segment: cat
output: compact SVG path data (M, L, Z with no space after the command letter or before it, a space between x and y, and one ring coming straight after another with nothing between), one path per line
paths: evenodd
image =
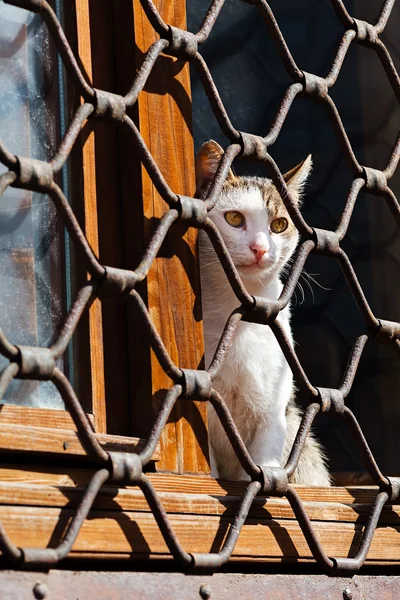
M268 326L241 321L235 332L231 347L226 353L223 365L212 385L226 401L238 430L254 462L259 465L283 466L287 460L301 420L301 413L294 400L294 387L292 373L274 335ZM266 178L237 176L230 170L219 199L208 215L218 228L245 287L250 294L274 300L278 298L283 287L280 276L298 244L298 233L272 181ZM200 269L204 326L206 368L209 366L229 315L239 305L207 234L199 230ZM208 413L211 471L212 475L223 479L249 479L239 462L213 407L209 404ZM289 480L293 483L320 486L330 486L330 478L322 448L310 432L295 472ZM223 153L222 149L214 140L204 143L196 158L197 198L205 198ZM312 168L311 155L284 176L291 194L300 205L303 188ZM276 317L293 345L290 325L290 309L288 305Z

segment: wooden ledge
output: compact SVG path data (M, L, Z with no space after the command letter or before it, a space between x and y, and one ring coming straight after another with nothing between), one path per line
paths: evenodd
M23 425L5 424L0 422L0 451L5 452L25 452L31 454L34 452L67 456L69 455L78 456L85 456L86 454L77 432L71 429L54 429L47 427L40 427ZM145 440L140 438L128 437L103 434L95 434L101 445L108 451L137 452L144 446ZM158 461L160 456L159 444L152 456L152 461Z
M66 430L70 429L75 430L76 426L69 412L64 410L48 408L32 407L18 405L4 404L0 404L0 428L4 425L14 425L37 426L39 423L41 427ZM88 418L94 429L94 419L93 414L87 413Z
M0 470L0 521L14 543L20 546L46 547L50 543L54 546L82 497L83 486L92 474L85 470L18 469L5 467ZM104 486L99 495L74 545L71 556L83 558L169 558L168 550L153 516L140 489ZM184 475L148 474L168 514L172 526L183 546L188 552L217 552L226 535L233 514L245 485L237 482L220 482L207 477ZM329 556L353 556L356 549L377 490L373 487L323 488L296 487L323 546ZM255 501L240 536L232 558L236 560L279 561L292 562L313 560L302 532L286 499L259 497ZM400 563L400 506L389 506L384 508L367 560L369 564Z

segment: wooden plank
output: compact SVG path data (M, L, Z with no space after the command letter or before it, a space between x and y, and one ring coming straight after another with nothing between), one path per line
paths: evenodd
M0 469L0 504L8 504L13 501L18 505L62 507L67 506L77 506L82 496L83 487L90 479L94 472L82 469L62 470L33 471L11 468ZM241 499L241 493L234 493L216 485L213 490L196 489L192 485L189 492L182 491L179 481L179 477L175 476L175 483L170 475L168 484L162 482L162 475L148 474L167 512L198 515L232 515ZM311 520L364 523L370 512L371 505L377 493L377 489L364 490L359 488L352 490L336 488L333 494L324 494L327 490L320 488L306 488L295 486ZM113 509L118 508L125 511L149 512L149 508L141 491L136 487L118 489L113 486L105 486L99 494L95 507L103 509ZM259 495L255 500L250 512L250 517L295 520L293 512L286 498L269 498ZM399 523L400 506L386 506L383 511L380 523ZM66 487L72 488L66 494Z
M62 531L82 498L83 487L93 473L88 470L71 469L65 473L61 468L44 471L12 468L0 468L0 521L15 543L25 546L45 547L51 538L53 546L56 542L54 531ZM105 485L100 492L76 542L72 556L78 557L103 558L168 558L168 552L153 516L141 491L137 488L117 488ZM225 536L232 516L239 500L238 492L243 492L245 484L219 482L206 477L149 474L176 534L186 550L190 552L202 552L217 551ZM295 486L326 552L331 556L345 556L353 554L370 510L370 505L377 492L377 488L310 488ZM290 561L312 560L302 532L286 499L257 496L241 534L233 556L233 560ZM400 506L384 507L367 561L369 563L396 563L400 561Z
M147 244L145 239L142 194L142 175L140 158L136 147L132 142L132 133L125 127L118 127L118 151L119 169L118 178L121 200L121 218L123 250L123 268L131 270L136 269L141 260ZM129 393L130 419L125 422L131 426L133 435L140 437L147 437L155 420L152 403L152 382L150 348L146 326L131 302L127 302L125 315L128 321L124 331L125 339L128 345L129 363L125 378ZM116 92L124 96L131 87L137 71L136 65L137 59L133 33L134 27L132 2L112 3L113 9ZM147 291L146 282L137 284L136 289L147 304ZM138 123L137 104L127 109L127 114L136 124Z
M148 513L92 510L84 524L73 547L71 555L76 557L83 553L96 557L127 555L155 558L168 556L168 549L152 514ZM262 560L278 559L287 562L313 558L297 521L262 519L249 519L243 527L233 554L236 559L248 558ZM74 512L70 509L44 508L2 505L0 509L0 521L13 542L22 547L55 547ZM169 516L171 525L185 550L189 552L218 552L229 527L229 518L214 516L176 515ZM353 553L363 529L358 523L327 523L316 521L313 525L328 556L347 556ZM377 561L394 564L400 561L400 545L399 526L387 526L376 529L366 563Z
M77 429L69 412L61 410L48 409L32 407L27 407L12 405L0 405L0 428L4 425L15 425L36 426L40 423L40 427L47 427L55 429ZM94 425L92 415L88 414L89 421Z
M99 255L102 264L120 268L124 268L126 248L124 246L122 205L120 175L119 126L97 120L94 125L97 215L99 243ZM128 349L126 298L102 298L102 325L107 428L107 433L121 435L137 435L132 426L132 407L129 378L131 370ZM121 2L116 8L114 0L89 0L92 79L95 88L116 93L116 72L115 45L120 33L119 28L114 28L113 24L114 16L113 11L121 8ZM129 233L132 238L132 228Z
M178 65L178 60L163 55L156 62L145 89L140 95L137 103L140 132L152 155L172 190L183 195L192 195L195 189L194 156L191 121L190 82L188 65ZM201 368L203 357L202 327L199 315L200 290L196 254L196 231L190 230L182 237L182 232L174 228L174 240L166 241L160 255L154 262L147 279L148 304L151 317L175 363L183 368ZM177 404L171 419L164 430L161 442L161 460L158 469L178 472L209 472L206 424L206 405L201 403L186 402ZM166 204L159 195L146 171L142 167L142 193L145 222L145 236L147 244L156 228L159 219L167 210ZM133 0L134 31L137 48L137 65L139 65L143 54L158 37L145 15L139 0ZM177 27L186 28L186 14L185 1L165 2L158 0L154 2L165 22ZM171 383L153 355L151 360L153 403L156 411L166 389L170 389Z
M78 433L72 430L52 429L44 427L26 426L21 426L13 424L7 425L3 424L0 428L0 451L6 452L8 451L13 452L17 451L26 452L41 452L62 455L74 455L85 456L86 454L79 439ZM106 450L116 450L124 452L135 452L143 446L145 441L137 438L118 436L113 436L105 434L96 434L96 437ZM158 452L153 455L152 460L157 460Z
M94 416L95 428L98 433L107 433L105 397L104 362L102 320L102 310L100 300L96 298L89 310L90 365L92 392L92 411ZM85 229L85 234L95 254L99 255L96 178L95 147L94 133L92 131L86 140L82 150L82 168ZM89 0L76 0L75 6L76 12L77 42L77 48L80 59L89 79L92 79L92 60L89 13Z
M373 481L371 476L367 473L361 472L352 472L354 473L346 472L336 472L332 474L333 482L335 486L358 486L373 485Z
M0 481L4 483L17 483L53 486L67 486L84 485L89 481L90 477L94 473L90 469L80 468L74 468L63 466L34 466L30 465L22 466L17 466L12 464L8 465L3 462L0 471Z
M239 497L245 492L246 482L231 482L213 479L207 476L179 475L160 473L149 473L148 476L158 493L169 493L173 495L218 497L219 499L228 498L234 499ZM80 469L63 466L45 467L41 466L33 467L29 464L25 467L3 464L0 468L0 482L27 482L39 484L47 484L52 486L83 485L87 483L93 475L93 471L89 469ZM352 487L334 487L326 488L299 486L295 487L302 501L314 503L331 503L367 505L371 505L379 488L374 486ZM156 461L159 453L159 447L153 456ZM137 488L125 488L128 490Z
M76 486L64 476L64 485L50 485L46 483L37 483L22 481L0 481L0 504L60 508L78 506L83 494L83 482ZM232 516L241 500L240 496L210 496L206 494L188 494L158 491L159 498L168 514L180 514L198 516ZM306 511L312 521L351 523L363 524L369 518L371 503L358 503L346 504L339 502L313 501L303 500ZM149 507L141 490L137 488L117 488L113 486L104 486L95 501L94 508L104 510L116 510L149 513ZM260 496L255 499L249 514L249 518L297 520L287 500L283 498L267 498ZM400 506L386 506L380 519L380 525L399 525Z

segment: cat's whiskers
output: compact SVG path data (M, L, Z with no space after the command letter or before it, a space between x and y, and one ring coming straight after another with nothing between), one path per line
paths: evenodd
M295 302L294 307L304 304L305 298L304 290L299 281L296 284L294 291L293 289L293 294ZM284 261L284 265L281 271L285 276L287 278L289 278L292 271L293 262L295 257L291 257ZM302 296L300 302L296 290L297 286L301 292Z
M313 304L315 301L315 297L313 289L310 282L306 277L306 273L305 271L301 273L300 276L302 278L309 289L311 293Z
M299 280L297 283L297 285L299 288L302 296L299 304L301 305L303 304L305 300L305 296L304 289Z
M333 289L325 287L321 284L315 279L314 279L313 275L318 276L319 274L320 273L314 274L310 274L303 270L302 272L309 280L315 284L320 288L325 291L330 291Z

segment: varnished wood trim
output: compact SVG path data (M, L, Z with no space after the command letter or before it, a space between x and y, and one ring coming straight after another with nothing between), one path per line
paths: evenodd
M198 265L196 250L197 231L190 229L186 232L177 226L173 226L173 239L166 240L147 277L147 291L149 311L154 322L173 361L182 368L201 368L203 357L203 343ZM194 194L195 188L194 157L189 66L171 57L161 56L154 66L144 90L139 95L137 106L140 132L154 159L170 187L175 193L190 196ZM209 472L206 415L206 403L178 401L161 438L161 459L158 467L163 470L179 472ZM145 169L142 167L142 189L145 241L148 245L160 219L168 207L158 193ZM138 66L149 46L159 38L147 19L139 0L133 0L134 31L137 48ZM167 2L156 0L155 4L163 19L174 27L186 28L186 0ZM170 388L170 381L155 357L151 356L151 372L154 410L157 411L165 391Z
M52 429L45 427L40 427L0 423L0 451L5 452L10 451L31 452L43 452L47 454L68 455L87 455L81 444L77 431L72 430ZM137 438L118 436L103 434L96 434L97 438L107 451L116 450L123 452L133 452L144 445L144 441ZM160 452L156 451L153 455L152 460L158 460Z
M96 298L89 310L90 363L92 390L92 409L96 431L100 433L107 433L105 397L104 362L102 320L102 310L100 300ZM95 154L95 133L91 132L85 142L82 152L82 166L85 232L86 237L94 252L98 257L99 253L98 219L97 213L96 171ZM83 66L89 78L92 79L92 61L89 12L89 0L76 0L77 38L78 52Z
M158 558L168 556L168 550L153 515L149 512L98 510L91 511L80 532L72 550L71 556L112 557L124 556ZM233 554L234 559L297 561L312 559L311 553L297 521L282 518L273 520L266 512L264 517L250 518L243 527ZM65 527L74 513L73 509L1 505L0 510L0 522L14 543L23 547L44 547L57 544ZM230 517L186 514L169 514L170 522L183 547L189 552L217 552L229 528ZM314 521L313 525L328 556L350 556L359 541L363 527L359 523ZM378 528L375 533L367 559L367 564L373 562L395 563L400 562L399 525L393 525Z
M61 484L53 485L43 479L40 474L36 474L35 484L32 480L27 481L15 480L0 481L0 504L6 504L55 507L62 508L67 506L71 508L79 504L84 488L84 481L75 481L76 485L71 485L72 481L65 476L61 480ZM150 475L164 507L168 514L179 514L199 516L233 516L241 497L226 494L218 496L204 494L189 494L176 491L165 492L160 489ZM357 502L353 501L348 503L324 499L324 491L319 489L320 501L308 499L317 495L310 487L300 491L307 513L312 521L352 523L366 523L370 510L370 506L376 491L371 493L370 501ZM94 509L110 510L117 509L130 512L151 512L142 492L137 488L117 488L106 485L99 493L94 505ZM274 519L297 520L287 500L283 498L266 498L260 495L254 502L248 517L255 519ZM389 506L384 508L379 524L400 526L400 506ZM83 474L78 472L78 479ZM68 486L68 494L64 493Z
M72 418L68 412L63 410L48 409L32 407L17 406L4 404L0 406L0 427L3 425L18 425L47 427L55 429L76 429ZM94 426L93 415L88 414L88 418Z
M54 531L61 532L81 500L85 485L94 472L82 469L40 468L18 468L8 465L0 469L0 521L13 542L21 546L43 547L57 543ZM104 485L100 492L73 548L71 556L82 558L170 558L164 541L150 509L142 493L137 487L120 488ZM236 507L245 488L246 483L217 481L209 477L157 474L147 474L161 499L173 529L187 552L217 552L225 536ZM377 492L377 488L315 488L295 486L325 550L329 556L353 556L368 517L371 503ZM232 560L278 561L291 562L313 560L301 530L287 500L283 498L266 498L260 495L255 500L241 533ZM400 506L386 506L383 510L366 563L400 564Z
M246 482L217 480L208 476L190 475L179 475L163 473L149 473L148 476L157 491L164 494L181 495L192 498L198 496L210 498L238 498L243 494L246 488ZM89 469L79 469L62 466L46 467L38 466L34 468L30 465L24 466L2 464L0 468L0 482L6 482L44 484L54 486L64 486L85 485L93 475L93 471ZM378 490L376 486L331 487L327 488L299 486L295 486L300 498L305 502L333 503L369 505L373 502ZM160 449L157 449L153 458L157 457ZM129 490L136 490L136 488L125 488Z

